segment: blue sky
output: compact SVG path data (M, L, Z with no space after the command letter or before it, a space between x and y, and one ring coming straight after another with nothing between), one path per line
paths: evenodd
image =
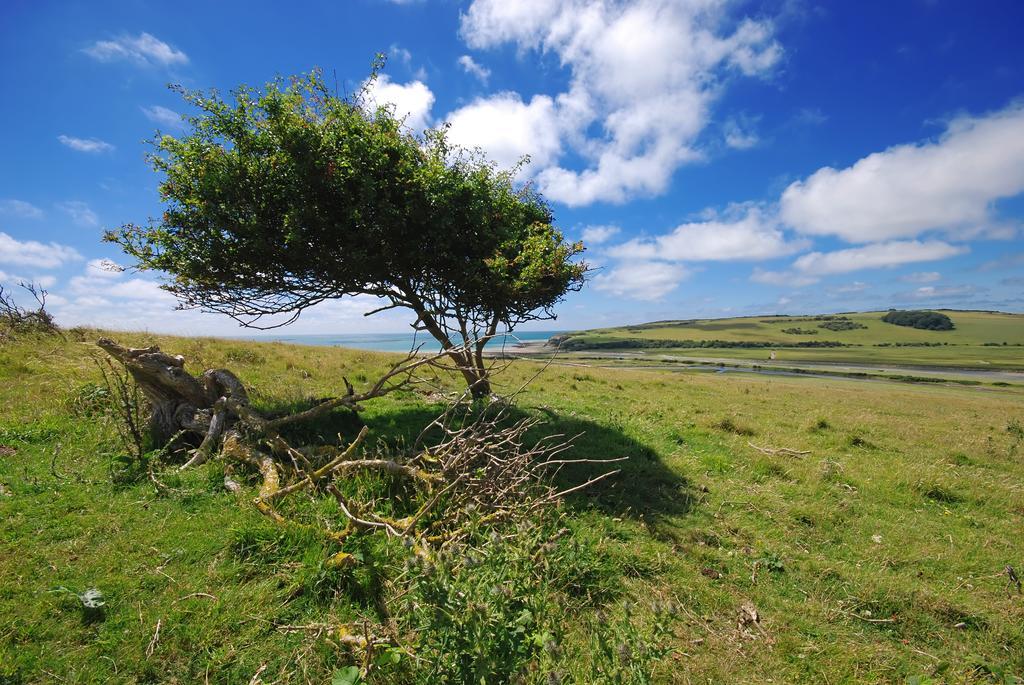
M481 147L505 165L528 153L533 162L523 175L545 193L565 234L588 243L588 260L599 268L586 288L557 307L558 321L540 328L576 328L675 318L840 311L896 307L1024 309L1024 50L1019 39L1024 3L1008 1L897 0L870 2L663 0L350 0L346 2L47 2L7 0L0 9L0 68L5 104L0 110L0 284L33 278L50 289L50 305L62 323L186 333L238 334L237 325L217 315L175 311L173 299L156 286L157 275L110 272L102 261L124 262L117 249L99 242L103 229L158 216L157 179L143 159L154 130L180 134L183 104L166 84L226 90L320 67L347 92L359 87L376 52L389 53L385 74L373 90L378 101L392 103L414 130L449 122L456 142ZM402 331L408 319L393 312L364 319L373 302L358 299L325 304L304 314L290 332Z

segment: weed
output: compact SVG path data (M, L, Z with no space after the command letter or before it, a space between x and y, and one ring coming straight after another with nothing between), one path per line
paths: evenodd
M851 447L869 449L876 449L876 445L875 445L859 434L853 434L849 436L847 443Z
M756 435L756 431L749 427L735 423L731 417L727 417L712 425L716 428L722 431L742 436L752 436Z
M940 484L918 482L914 489L918 491L922 496L933 501L945 504L956 504L963 501L963 497L951 490Z
M266 359L263 355L256 351L251 349L237 348L230 348L225 353L224 357L227 362L235 364L256 365L262 365L266 363Z

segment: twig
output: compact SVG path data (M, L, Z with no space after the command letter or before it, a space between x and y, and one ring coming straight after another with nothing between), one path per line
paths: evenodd
M760 447L750 442L746 443L751 447L763 453L771 455L780 455L800 457L811 454L811 450L803 451L786 448Z
M181 597L173 601L171 605L177 604L177 603L191 598L200 597L211 599L217 601L217 597L211 594L202 592L196 592Z
M50 464L50 472L58 481L65 481L68 479L56 470L56 462L61 451L62 446L61 443L57 443L54 447Z
M152 656L159 640L160 631L162 623L162 618L159 618L156 624L154 633L145 651L147 660Z
M256 672L253 676L249 682L249 685L256 685L262 682L260 678L261 674L268 668L268 663L263 663Z

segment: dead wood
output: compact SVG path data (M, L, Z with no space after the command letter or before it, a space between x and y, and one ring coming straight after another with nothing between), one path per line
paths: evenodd
M748 446L763 453L775 456L780 455L801 458L806 455L811 454L811 450L804 451L787 448L777 448L765 446L764 447L748 442Z

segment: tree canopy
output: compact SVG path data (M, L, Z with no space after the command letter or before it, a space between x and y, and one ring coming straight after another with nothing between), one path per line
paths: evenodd
M552 308L567 292L581 288L588 266L577 259L584 246L564 240L544 199L529 186L515 183L516 170L500 170L479 151L466 151L450 144L443 128L418 136L406 129L391 107L369 107L365 89L346 99L331 93L318 73L268 83L262 91L240 86L229 101L215 93L180 91L198 113L188 118L192 129L184 136L158 135L148 161L163 177L159 193L165 208L161 218L144 225L128 224L106 235L135 259L137 268L163 271L170 275L163 287L177 296L182 306L227 314L248 327L274 327L294 321L307 307L331 299L360 294L382 297L381 309L404 307L415 313L415 328L429 332L447 350L478 395L488 392L482 345L501 328L509 330L527 320L553 318Z
M883 322L926 330L953 330L955 326L950 318L946 315L938 312L917 310L891 310L882 317Z

